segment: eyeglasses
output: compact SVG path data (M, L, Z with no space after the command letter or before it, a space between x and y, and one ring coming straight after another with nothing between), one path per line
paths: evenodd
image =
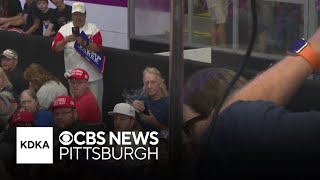
M189 136L190 134L191 136L192 129L195 123L197 123L197 122L202 120L206 117L205 116L201 114L199 115L194 117L189 120L187 120L187 121L183 123L183 128L182 126L184 133L185 131L185 134Z
M63 116L72 112L74 110L69 110L71 111L61 112L53 112L53 114L55 117L59 117L60 115Z

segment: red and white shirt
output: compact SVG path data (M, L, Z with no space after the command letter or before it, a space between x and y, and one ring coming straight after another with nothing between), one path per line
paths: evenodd
M100 71L95 68L89 61L84 58L74 49L74 45L75 41L66 44L64 51L65 70L71 72L72 69L79 68L85 69L88 72L89 76L89 82L95 81L103 78L103 76ZM99 47L101 48L102 46L102 38L101 33L98 27L94 24L90 23L86 23L81 29L80 27L80 32L84 31L87 36L89 37L90 41L91 42L95 44ZM63 41L66 36L72 35L72 27L74 27L73 22L70 22L61 27L59 31L56 35L53 42L52 43L52 48L54 48L59 41Z

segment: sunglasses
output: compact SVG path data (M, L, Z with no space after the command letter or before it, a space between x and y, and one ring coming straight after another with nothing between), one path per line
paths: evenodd
M201 114L199 115L194 117L189 120L188 120L184 122L182 127L184 132L185 132L185 134L189 136L190 134L191 136L191 132L193 127L196 122L197 124L197 122L202 120L205 119L205 116Z

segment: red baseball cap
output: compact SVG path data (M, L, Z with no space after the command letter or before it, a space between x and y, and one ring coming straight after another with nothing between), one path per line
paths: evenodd
M71 72L71 74L69 78L74 78L80 80L87 80L89 79L89 75L88 74L85 70L80 68L75 68L77 69L73 69Z
M30 123L34 124L34 118L30 112L26 111L18 111L20 112L16 112L13 116L12 120L12 124L15 125L16 123L23 122L32 122Z
M75 101L72 97L68 96L59 96L54 99L53 104L52 102L49 108L50 110L54 110L56 108L76 108Z

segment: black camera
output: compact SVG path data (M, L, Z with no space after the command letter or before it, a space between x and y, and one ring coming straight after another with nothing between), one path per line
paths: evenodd
M72 34L77 37L81 36L80 35L80 31L79 27L72 27Z

